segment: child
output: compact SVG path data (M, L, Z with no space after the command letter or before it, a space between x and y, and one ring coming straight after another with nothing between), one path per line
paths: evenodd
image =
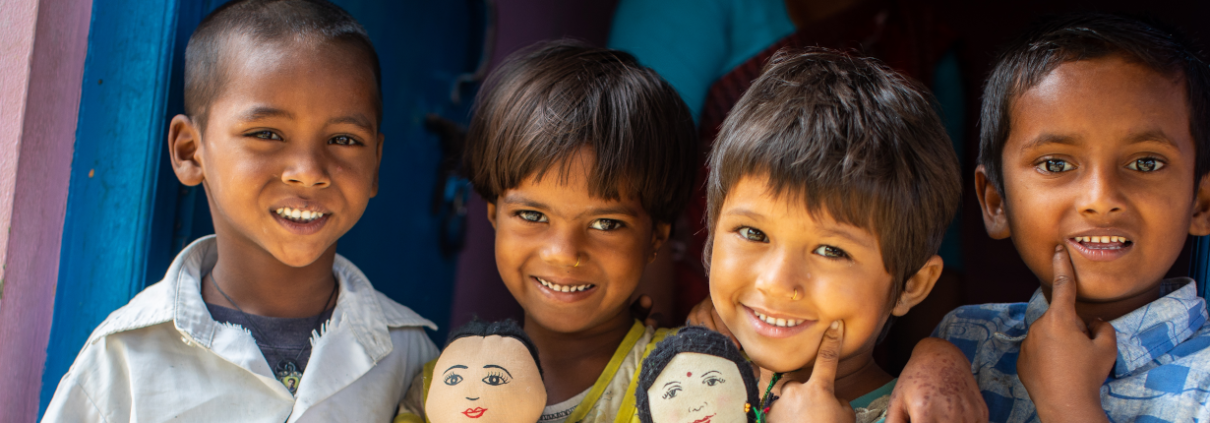
M1205 303L1189 278L1165 279L1189 235L1210 235L1210 188L1205 177L1210 168L1208 68L1175 33L1151 24L1111 15L1085 15L1048 22L1011 46L999 59L984 91L981 146L975 181L987 231L995 239L1011 238L1021 256L1042 284L1029 303L965 306L947 315L935 334L956 344L966 353L989 407L992 422L1059 421L1092 421L1185 422L1210 420L1210 330Z
M204 186L217 234L192 243L177 256L162 281L152 285L106 319L91 336L51 400L43 421L389 421L413 377L438 352L421 329L433 324L374 290L356 266L336 254L336 241L356 223L376 189L383 139L377 128L382 117L377 57L363 28L346 12L323 0L250 0L231 2L206 17L191 38L186 53L185 114L172 118L168 137L173 169L183 184Z
M797 421L808 415L814 421L877 421L885 417L895 379L873 363L872 350L893 316L902 316L927 296L943 269L942 259L936 254L947 226L959 204L961 180L956 156L926 93L873 59L855 57L824 49L778 53L727 118L711 155L708 194L710 289L714 309L752 361L762 369L759 386L781 399L761 406L769 421Z
M634 415L634 382L641 360L668 331L645 327L629 313L642 273L669 235L671 223L686 203L692 187L697 148L691 115L671 86L627 53L562 41L544 44L512 55L486 82L469 129L465 166L477 191L489 203L487 213L496 231L496 265L508 289L524 309L524 328L539 350L549 404L539 421L545 423L630 421ZM416 421L423 416L420 384L416 384L396 421Z

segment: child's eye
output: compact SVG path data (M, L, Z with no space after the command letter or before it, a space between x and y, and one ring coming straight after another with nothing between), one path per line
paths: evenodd
M1160 169L1164 167L1165 163L1155 158L1148 157L1138 159L1130 163L1127 167L1129 169L1144 172L1152 172Z
M362 143L353 138L349 136L342 135L340 136L336 136L329 140L329 144L344 145L346 146L351 145L358 145Z
M260 131L249 134L250 135L257 138L267 140L282 140L282 138L277 134L271 131Z
M725 380L717 376L713 376L703 380L703 384L710 386L714 386L720 384L725 383Z
M682 389L678 386L674 386L663 394L662 397L664 399L670 399L675 398L677 394Z
M1056 173L1068 171L1074 169L1074 165L1070 164L1068 161L1060 159L1046 159L1037 166L1042 170L1048 173Z
M744 238L750 241L757 242L765 243L769 242L768 237L761 231L757 229L749 227L742 227L738 229L739 235Z
M624 223L618 220L612 219L598 219L593 221L590 225L590 228L605 231L611 231L623 227Z
M485 384L493 386L497 386L509 383L511 380L505 375L501 373L491 373L483 378L482 380Z
M516 212L516 215L523 220L530 222L539 223L543 223L548 221L548 218L542 213L530 210L524 210Z
M814 250L813 252L818 255L830 258L844 258L848 257L846 252L838 248L830 246L824 245Z
M455 374L450 374L444 378L444 384L451 386L456 385L463 380L462 376Z

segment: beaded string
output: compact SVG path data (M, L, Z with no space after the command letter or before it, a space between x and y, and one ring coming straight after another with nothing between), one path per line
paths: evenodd
M774 373L762 399L760 407L754 411L756 418L756 423L767 423L767 416L771 408L771 403L773 399L773 395L771 394L771 390L781 377L783 373Z

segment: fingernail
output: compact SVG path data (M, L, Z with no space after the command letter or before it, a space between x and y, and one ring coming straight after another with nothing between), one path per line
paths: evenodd
M833 321L830 326L830 329L835 330L839 328L840 322L839 320L835 320L837 321Z
M1058 253L1062 251L1063 250L1063 246L1061 245L1056 245L1055 252Z

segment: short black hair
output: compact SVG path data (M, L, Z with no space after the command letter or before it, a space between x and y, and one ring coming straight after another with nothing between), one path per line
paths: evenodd
M524 345L531 355L541 376L544 376L537 348L521 327L511 319L488 323L475 318L469 322L451 332L447 338L446 347L460 338L496 336L508 337L516 339Z
M621 51L595 47L574 41L562 40L537 44L513 54L485 80L485 87L478 97L468 133L463 166L477 192L490 203L531 176L540 178L553 167L561 166L560 175L569 166L568 159L587 146L595 153L595 165L588 178L589 195L617 200L622 192L637 197L654 222L671 223L688 202L701 158L691 113L676 91L654 71L639 64L633 56Z
M938 251L946 229L957 210L961 197L961 176L957 156L927 90L874 59L823 48L780 50L725 119L710 157L707 206L710 236L704 256L708 262L720 212L730 190L745 176L764 177L771 192L804 202L806 209L817 217L824 210L836 221L867 230L877 237L885 268L896 282L889 298L896 296L901 284L918 271Z
M184 105L186 114L204 131L210 105L222 91L229 76L226 68L231 58L231 41L239 36L258 43L277 41L336 43L361 53L372 70L377 85L375 103L378 121L382 119L381 73L378 57L364 28L346 11L326 0L236 0L223 5L204 18L190 38L185 52L184 89Z
M717 332L698 326L687 326L661 341L648 357L642 362L638 385L635 391L637 413L641 423L653 423L650 408L650 401L647 392L658 377L675 356L682 353L697 353L720 357L731 361L737 366L748 397L747 402L750 406L747 412L750 422L754 417L754 412L760 405L760 401L757 382L752 365L743 356L729 338Z
M1186 86L1190 120L1190 130L1195 143L1195 176L1200 179L1210 170L1210 68L1191 47L1191 41L1176 28L1150 18L1136 18L1123 15L1100 13L1083 13L1056 17L1040 22L1007 46L1000 55L984 87L981 115L978 163L985 168L988 179L999 192L1004 193L1002 163L1003 150L1010 133L1012 104L1021 94L1038 84L1057 67L1065 63L1116 55L1169 77L1183 78Z

